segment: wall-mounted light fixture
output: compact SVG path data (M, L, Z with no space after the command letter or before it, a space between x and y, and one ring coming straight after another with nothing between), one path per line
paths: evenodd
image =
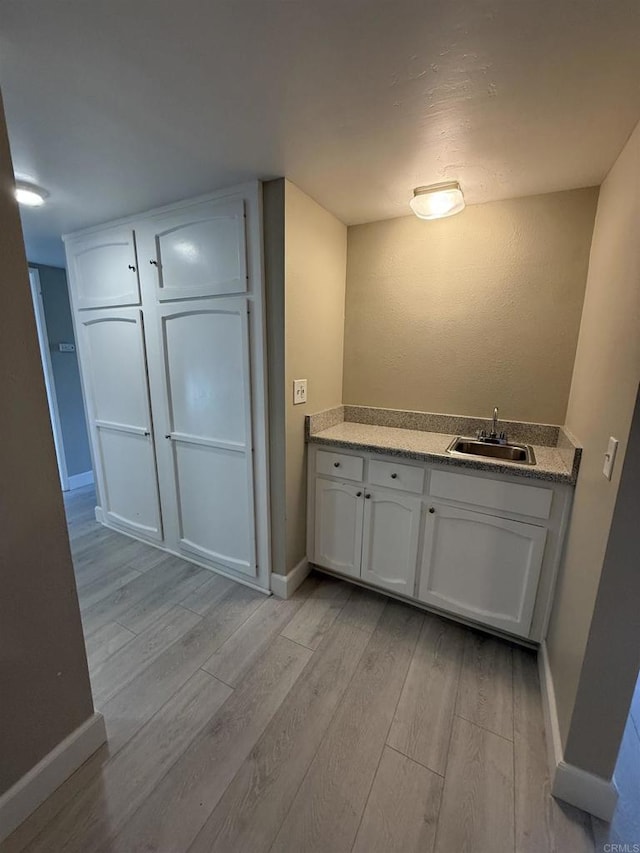
M462 211L465 206L464 198L460 185L457 181L450 181L414 188L414 196L410 202L411 208L417 217L427 220L442 218L451 216Z
M19 204L24 206L35 207L42 206L49 195L47 191L36 185L27 181L21 180L16 180L15 196Z

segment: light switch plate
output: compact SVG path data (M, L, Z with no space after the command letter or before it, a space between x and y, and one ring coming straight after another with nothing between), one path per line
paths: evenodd
M293 401L294 405L306 403L307 399L307 379L298 379L293 381Z
M611 480L615 459L619 441L615 438L610 436L607 451L605 454L603 470L603 475L609 480Z

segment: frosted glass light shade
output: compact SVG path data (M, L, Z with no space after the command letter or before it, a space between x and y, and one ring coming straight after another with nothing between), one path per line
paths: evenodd
M454 181L425 186L414 189L414 196L409 203L416 216L422 219L429 220L451 216L462 211L465 206L464 198L459 183Z
M16 181L15 196L19 204L25 206L34 207L41 206L45 201L48 196L47 192L34 184L23 181Z

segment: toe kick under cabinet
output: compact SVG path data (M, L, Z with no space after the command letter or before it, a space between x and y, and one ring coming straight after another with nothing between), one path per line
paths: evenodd
M269 584L264 315L260 184L254 182L65 237L72 307L97 487L97 517L106 525L260 588Z
M323 569L421 603L439 612L532 642L540 642L545 636L573 489L567 484L472 470L463 466L439 465L313 444L309 444L308 551L310 562Z

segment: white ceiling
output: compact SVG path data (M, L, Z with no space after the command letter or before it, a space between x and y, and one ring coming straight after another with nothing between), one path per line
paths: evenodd
M251 178L285 175L348 224L405 215L413 186L449 178L460 180L469 203L599 184L640 116L640 2L633 0L208 0L0 0L0 73L16 174L33 178L52 193L48 206L23 216L30 259L61 264L61 233Z

